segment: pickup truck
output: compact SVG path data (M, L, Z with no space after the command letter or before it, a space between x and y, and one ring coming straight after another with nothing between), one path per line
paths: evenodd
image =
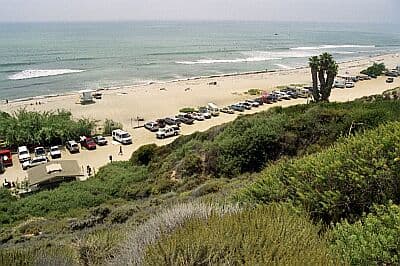
M22 163L22 166L23 170L28 170L26 169L31 168L41 164L44 164L48 162L48 158L45 156L34 157L31 161L26 161Z
M178 127L176 126L172 126L170 127L160 128L156 134L156 137L160 139L165 139L163 138L171 137L179 135L180 131Z

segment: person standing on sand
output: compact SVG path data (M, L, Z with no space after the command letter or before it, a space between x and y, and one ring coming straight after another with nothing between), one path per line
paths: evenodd
M109 155L110 164L111 163L113 162L113 158L112 155Z
M121 145L119 151L118 155L122 155L121 156L123 155L122 147Z

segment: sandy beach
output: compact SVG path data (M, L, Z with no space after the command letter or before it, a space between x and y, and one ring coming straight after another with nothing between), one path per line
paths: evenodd
M78 94L74 94L47 98L39 98L27 101L16 101L0 105L0 111L12 112L22 108L32 111L50 111L60 109L70 110L75 118L83 117L98 120L100 125L106 118L123 123L124 129L132 134L134 143L123 147L124 155L118 155L119 144L113 142L109 138L109 145L102 147L98 147L96 151L90 151L82 150L81 153L72 155L63 151L63 159L73 159L78 161L80 165L85 166L89 165L97 170L109 162L109 155L112 155L114 160L127 160L135 149L145 144L154 143L162 145L172 142L174 138L163 140L157 140L154 133L149 132L143 128L134 129L137 123L134 119L139 116L148 121L177 114L179 109L183 107L193 107L204 106L210 101L221 107L250 97L244 93L251 88L272 91L276 86L294 84L311 84L310 68L297 69L262 73L197 79L142 86L128 86L103 90L103 99L97 100L95 104L83 105L78 104ZM333 89L330 101L347 101L369 95L379 94L388 89L400 86L400 82L397 77L394 83L389 84L385 82L386 77L380 77L376 79L358 82L353 89ZM400 56L396 54L389 54L340 64L339 74L357 74L363 69L375 62L384 62L388 69L400 64ZM221 114L220 116L206 121L198 122L191 126L183 125L181 134L190 134L197 131L204 131L214 126L234 120L238 115ZM14 166L7 169L3 177L11 181L20 181L25 178L26 173L18 163L18 159L14 155ZM285 106L307 103L305 99L287 100L270 105L266 105L244 112L248 114L258 112L278 105ZM215 81L218 85L207 85ZM39 100L41 104L36 104Z

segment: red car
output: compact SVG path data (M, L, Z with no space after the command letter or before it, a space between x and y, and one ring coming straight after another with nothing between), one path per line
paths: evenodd
M11 151L9 150L0 150L0 160L5 167L10 166L12 166L13 165Z
M97 146L95 142L92 138L88 137L81 137L81 141L80 142L82 147L84 147L88 150L95 150Z

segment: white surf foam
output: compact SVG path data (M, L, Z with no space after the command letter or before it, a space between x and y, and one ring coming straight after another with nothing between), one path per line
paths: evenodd
M277 66L282 69L287 70L291 70L296 68L287 65L281 64L275 64L275 66Z
M175 63L180 64L190 65L203 64L209 64L228 63L235 63L254 62L267 61L274 60L278 60L282 58L262 57L249 57L247 58L225 59L202 59L194 61L178 61Z
M36 78L61 75L76 73L84 72L86 70L82 70L62 69L51 69L49 70L25 70L15 74L9 76L8 79L11 80L20 80Z
M322 45L318 46L310 46L300 47L290 48L290 50L321 50L328 49L347 48L375 48L375 45Z

